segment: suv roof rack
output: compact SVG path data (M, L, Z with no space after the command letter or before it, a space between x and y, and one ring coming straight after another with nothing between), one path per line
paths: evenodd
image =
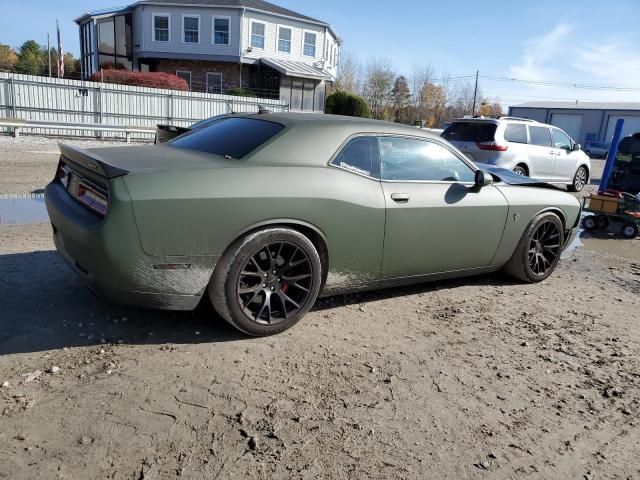
M502 116L498 118L501 120L513 120L530 122L535 123L540 123L536 120L535 120L527 118L510 116Z

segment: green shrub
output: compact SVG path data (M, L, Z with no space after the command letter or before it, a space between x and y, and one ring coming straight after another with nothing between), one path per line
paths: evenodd
M327 97L325 112L329 114L343 115L348 116L367 118L371 118L371 112L368 105L364 99L360 96L343 91L337 91Z
M234 96L249 97L250 97L254 98L258 96L252 90L242 87L237 87L229 89L225 93L225 94Z

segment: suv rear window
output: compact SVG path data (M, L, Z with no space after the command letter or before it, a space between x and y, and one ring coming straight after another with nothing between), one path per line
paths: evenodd
M442 133L442 137L449 141L476 142L486 142L493 141L496 128L496 124L484 122L454 122Z
M285 127L281 124L269 121L245 118L227 118L216 121L210 125L184 134L169 142L170 146L186 149L196 150L223 156L227 156L239 160L269 140Z
M520 143L527 144L527 135L526 126L523 124L507 124L504 135L505 140L509 142Z

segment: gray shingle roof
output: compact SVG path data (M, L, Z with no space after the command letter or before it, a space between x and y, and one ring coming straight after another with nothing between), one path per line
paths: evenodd
M141 0L135 4L163 4L190 5L220 7L246 8L285 16L297 19L328 25L327 23L310 17L262 0Z
M576 102L556 101L551 101L547 102L543 101L533 101L510 106L513 108L534 108L557 109L577 109L600 110L640 110L640 102L584 102L580 101Z

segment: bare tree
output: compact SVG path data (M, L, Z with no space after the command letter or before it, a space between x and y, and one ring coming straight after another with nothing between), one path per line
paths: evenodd
M486 98L483 98L480 107L479 114L487 117L498 118L504 114L502 106L498 97L496 97L493 102L492 102Z
M425 103L425 90L427 86L433 83L435 76L435 71L431 65L426 65L415 68L411 78L413 97L413 120L424 120L426 121L428 114Z
M386 59L371 59L365 69L363 95L369 104L373 118L378 119L388 119L390 116L390 110L391 96L394 80L396 76L391 66L391 62Z
M336 91L345 91L351 93L358 93L362 69L360 63L354 55L347 51L341 51L340 62L337 69L337 73L333 88Z

